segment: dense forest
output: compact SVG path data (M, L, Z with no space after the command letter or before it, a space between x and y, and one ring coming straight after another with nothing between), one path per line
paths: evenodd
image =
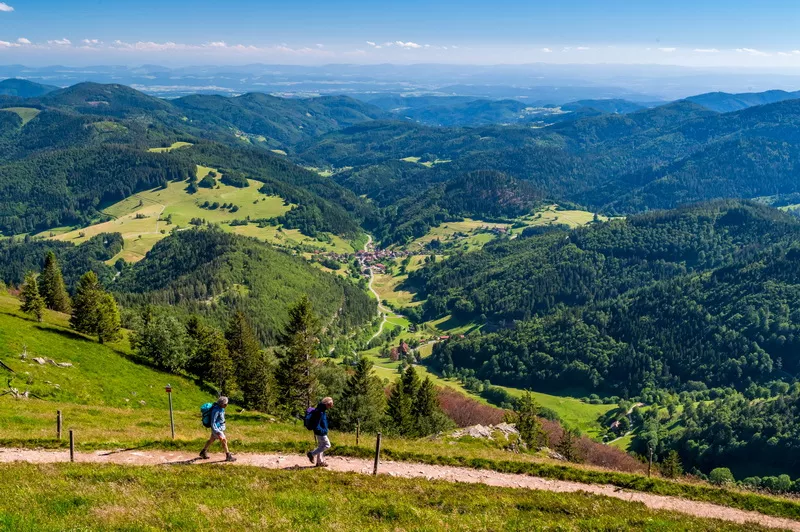
M385 243L405 243L410 240L423 236L432 228L449 221L459 221L467 217L474 217L486 220L500 219L511 220L517 217L529 214L543 199L541 192L528 182L514 179L496 171L476 171L444 183L433 186L414 196L400 200L392 207L385 209L379 237Z
M273 344L287 320L287 308L303 294L307 294L316 313L324 317L331 334L361 326L372 320L376 314L375 304L363 289L345 279L324 273L301 259L290 256L254 239L234 235L212 228L180 231L158 243L143 260L125 269L111 287L125 308L135 308L149 305L170 309L185 316L194 314L206 317L210 322L222 326L236 310L252 317L254 327L262 343Z
M797 261L800 256L800 222L771 208L749 203L718 202L597 224L570 232L556 231L512 241L502 241L414 272L408 280L426 295L425 311L430 318L451 313L461 318L482 321L499 331L437 345L433 359L444 372L463 367L477 370L478 377L513 386L557 389L572 385L634 397L646 387L680 390L698 380L710 386L746 387L750 382L761 382L800 371L797 352L800 294Z

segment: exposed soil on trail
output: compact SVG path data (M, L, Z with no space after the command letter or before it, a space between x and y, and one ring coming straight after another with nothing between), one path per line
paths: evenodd
M611 497L628 501L639 502L652 509L673 511L702 518L713 518L742 524L755 523L764 527L800 531L800 522L722 506L672 497L624 490L615 486L588 484L472 469L402 462L382 461L378 473L392 476L454 482L477 483L501 487L544 490L555 492L582 492ZM201 460L194 454L187 452L119 450L115 451L98 451L91 453L76 453L75 460L82 463L105 463L125 465L199 465L224 463L224 454L212 454L210 460ZM312 467L305 456L273 454L239 454L235 464L268 468L292 470ZM35 463L69 462L69 451L52 451L21 449L0 449L0 464L21 461ZM341 457L328 457L327 461L332 471L371 474L373 470L372 460Z

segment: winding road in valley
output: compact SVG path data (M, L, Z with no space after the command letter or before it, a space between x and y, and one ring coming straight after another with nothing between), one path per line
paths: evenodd
M369 289L375 296L377 301L378 315L382 317L382 319L378 331L369 339L368 343L381 335L387 320L387 316L390 311L391 310L383 306L380 296L373 286L374 280L374 270L370 265L369 270L370 274L369 285ZM364 252L368 252L373 240L371 235L368 235L368 239L364 246Z

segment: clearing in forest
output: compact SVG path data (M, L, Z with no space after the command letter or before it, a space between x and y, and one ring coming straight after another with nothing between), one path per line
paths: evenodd
M12 107L8 108L0 109L0 111L13 112L20 116L23 126L37 116L41 111L35 108L21 107Z
M169 152L175 149L194 145L192 143L179 141L174 143L168 147L163 147L151 148L148 150L149 152L160 153Z

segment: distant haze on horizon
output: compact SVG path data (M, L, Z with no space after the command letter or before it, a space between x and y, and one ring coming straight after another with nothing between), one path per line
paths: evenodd
M617 98L646 103L673 100L708 92L760 92L773 89L791 91L800 90L800 72L777 72L764 69L706 69L661 65L631 65L609 64L588 65L535 63L523 65L381 64L377 65L333 64L318 66L263 64L172 67L149 64L130 67L118 65L68 66L59 65L44 67L16 65L0 65L0 78L23 78L42 83L63 87L86 81L127 85L151 94L169 98L195 93L235 95L250 92L261 92L289 96L311 96L341 94L364 98L378 94L457 96L496 99L516 99L538 104L560 104L583 99L600 99Z

